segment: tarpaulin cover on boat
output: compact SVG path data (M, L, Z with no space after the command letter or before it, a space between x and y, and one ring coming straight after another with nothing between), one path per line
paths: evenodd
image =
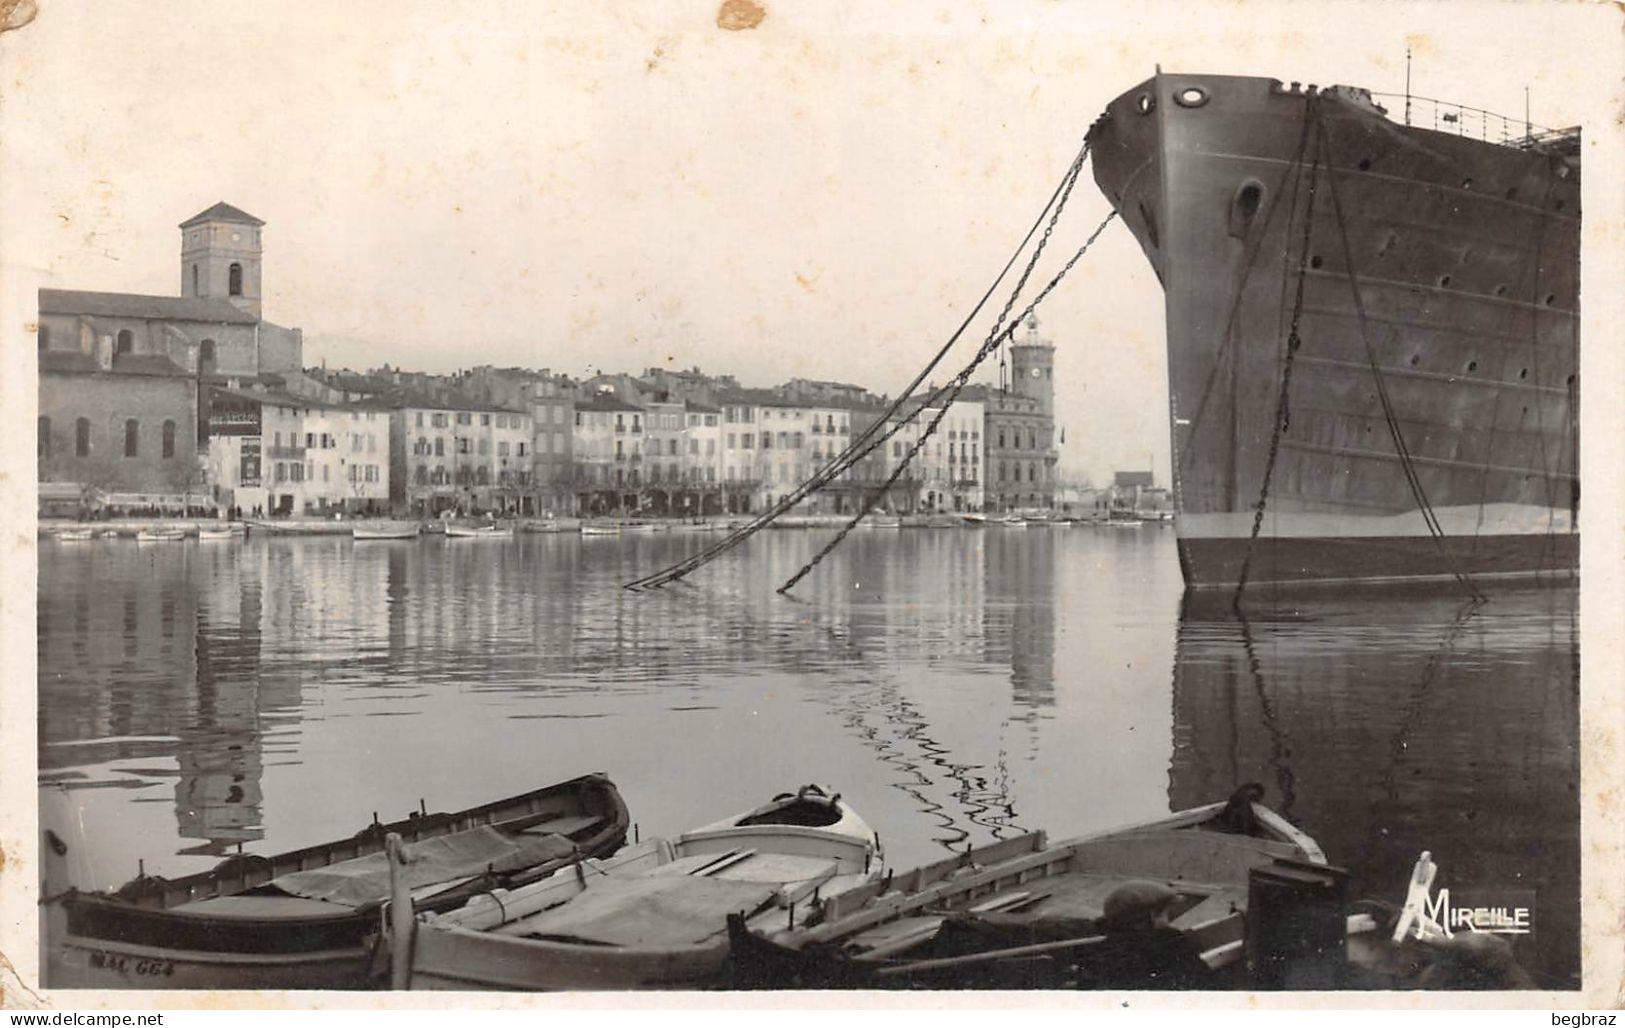
M726 935L726 917L733 913L751 914L773 898L779 887L777 883L766 884L715 878L654 875L598 882L563 905L520 922L502 931L534 938L579 941L616 946L651 948L691 946Z
M556 834L508 836L487 825L470 830L408 844L405 872L411 889L478 875L489 869L499 873L514 871L570 856L575 848L568 839ZM388 856L381 852L319 868L287 874L272 880L268 886L291 895L356 907L388 899L390 889Z

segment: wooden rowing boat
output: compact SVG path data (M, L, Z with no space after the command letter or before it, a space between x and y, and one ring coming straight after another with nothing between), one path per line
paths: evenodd
M138 531L135 537L137 542L166 542L179 541L185 538L185 532L179 528L161 527L155 528L145 528Z
M226 526L200 526L197 535L199 541L214 541L231 540L239 534L231 528Z
M398 540L417 539L420 534L421 526L418 522L398 521L379 521L367 523L356 523L353 527L353 536L356 541Z
M394 987L415 989L556 990L690 988L720 984L728 957L727 916L738 913L761 930L789 928L799 912L878 878L882 862L878 836L840 797L811 786L750 811L670 838L644 841L605 861L589 861L529 886L474 897L462 910L412 918L409 900L395 900L390 918Z
M359 988L369 984L380 949L379 910L389 896L390 870L383 843L390 834L404 840L414 863L409 885L418 910L431 911L460 907L470 896L494 887L518 887L583 858L606 858L623 844L630 818L614 785L603 774L593 774L454 813L417 814L392 824L371 824L351 838L272 856L236 855L210 871L173 880L143 876L114 892L66 892L48 896L46 985L53 988L262 989ZM47 835L46 853L62 862L67 848L55 835Z
M60 542L80 542L93 540L95 534L93 529L88 527L78 527L74 528L62 528L53 533L55 539Z
M448 539L461 538L492 539L510 539L515 535L512 525L477 525L448 522L445 527L445 533Z
M1251 785L1231 799L1130 826L1050 845L1042 832L1004 840L831 897L794 927L765 930L737 921L730 926L733 984L743 987L912 987L916 988L1213 987L1240 960L1250 872L1285 860L1324 867L1325 857L1314 841L1256 800L1263 790ZM1118 933L1107 919L1110 896L1160 889L1167 923Z

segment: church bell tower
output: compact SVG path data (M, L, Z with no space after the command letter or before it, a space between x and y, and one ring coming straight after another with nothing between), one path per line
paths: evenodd
M181 255L182 296L189 298L224 299L256 318L261 318L262 220L221 201L180 224L182 239Z

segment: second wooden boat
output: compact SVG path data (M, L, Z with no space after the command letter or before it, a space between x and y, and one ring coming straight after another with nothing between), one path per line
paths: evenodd
M511 525L500 525L490 524L486 525L464 524L449 521L445 527L445 533L448 539L464 538L487 539L511 539L515 532Z
M837 795L810 785L753 810L670 838L646 840L605 861L588 861L527 887L478 895L460 910L413 919L410 899L395 899L390 919L394 987L416 989L553 990L693 988L720 984L729 952L727 917L736 913L763 931L790 928L799 913L879 878L882 858L877 834Z
M185 532L179 528L163 527L139 529L134 539L139 542L166 542L179 541L185 538Z
M1246 785L1227 801L1052 845L1041 832L1004 840L829 898L796 926L764 931L740 921L732 926L734 984L760 987L1085 988L1215 987L1241 956L1250 872L1285 860L1323 867L1326 859L1317 843L1260 802L1262 788ZM1138 897L1160 907L1142 925L1112 920Z
M49 891L61 884L68 846L59 837L47 835L47 876L46 985L52 988L275 989L358 988L370 984L381 940L379 910L390 893L390 866L383 849L390 834L405 840L412 862L408 883L418 909L432 911L460 907L474 893L536 880L579 859L608 857L623 844L630 818L615 786L603 774L593 774L454 813L417 814L392 824L373 823L351 838L271 856L237 855L210 871L175 879L142 876L114 892Z
M356 523L353 528L353 538L358 541L417 539L420 535L421 527L419 523L406 521L376 521L378 522Z

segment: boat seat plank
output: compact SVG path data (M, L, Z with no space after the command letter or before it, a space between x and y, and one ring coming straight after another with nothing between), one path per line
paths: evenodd
M605 820L602 816L590 815L564 815L545 821L524 829L518 834L529 835L555 834L562 836L573 836L584 833L588 829L597 828Z
M648 872L651 876L692 876L697 872L718 862L725 854L705 853L678 857L662 864Z
M823 882L834 876L838 869L838 861L829 858L767 853L756 853L748 858L726 867L716 873L715 877L744 881L771 883L781 885Z

